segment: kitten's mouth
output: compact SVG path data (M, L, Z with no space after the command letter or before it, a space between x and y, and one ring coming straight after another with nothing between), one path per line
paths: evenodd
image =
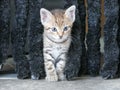
M63 43L65 42L70 38L68 37L65 39L61 41L57 41L53 40L47 36L47 38L51 41L55 43Z

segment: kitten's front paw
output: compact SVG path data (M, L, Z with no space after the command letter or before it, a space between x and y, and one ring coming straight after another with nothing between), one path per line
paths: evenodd
M58 81L58 76L57 75L49 76L51 75L47 76L46 75L46 80L49 81Z
M67 80L65 76L64 75L60 75L62 76L59 76L59 80L62 81L63 81Z

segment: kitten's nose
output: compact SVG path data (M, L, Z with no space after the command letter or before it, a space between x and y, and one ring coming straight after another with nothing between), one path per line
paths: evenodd
M62 39L62 36L59 36L60 39Z

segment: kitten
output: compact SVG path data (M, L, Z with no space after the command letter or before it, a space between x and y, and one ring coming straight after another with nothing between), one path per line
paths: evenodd
M43 8L40 10L41 22L44 27L43 39L43 43L44 49L43 47L44 62L46 74L46 80L51 81L65 80L66 79L64 73L64 68L66 63L68 50L70 46L71 42L71 32L72 26L75 20L75 12L76 8L75 5L72 5L72 6L65 10L55 9L57 10L52 10L51 12Z

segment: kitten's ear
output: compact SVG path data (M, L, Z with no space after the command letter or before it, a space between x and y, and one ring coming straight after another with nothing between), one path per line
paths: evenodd
M75 20L75 15L76 7L77 6L73 5L72 6L67 9L66 9L65 13L66 17L68 17L73 23Z
M41 8L40 11L41 23L44 25L50 21L52 17L52 16L51 12L43 8Z

